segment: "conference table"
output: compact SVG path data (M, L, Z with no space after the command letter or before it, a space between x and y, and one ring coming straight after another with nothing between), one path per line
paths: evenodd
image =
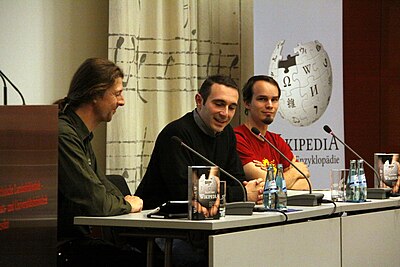
M186 238L190 233L200 232L208 237L208 266L399 266L398 253L400 246L400 197L392 197L384 200L371 200L361 203L349 203L345 202L325 203L318 206L311 207L289 206L290 211L286 213L287 220L283 214L276 212L253 212L253 215L228 215L217 220L207 220L169 219L147 218L148 211L108 217L89 217L83 216L75 217L74 223L78 225L107 226L118 227L125 230L124 235L140 236L148 238L148 267L153 265L152 245L155 237L167 238L165 266L170 266L171 258L171 239L176 238Z

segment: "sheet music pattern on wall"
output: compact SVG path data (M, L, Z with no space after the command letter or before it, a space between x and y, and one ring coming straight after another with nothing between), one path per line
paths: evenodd
M239 68L240 52L239 35L239 1L203 1L181 0L168 2L168 7L163 0L137 1L119 1L111 0L110 5L109 58L123 68L125 75L123 83L124 87L125 106L119 110L107 127L107 173L123 174L132 192L136 190L146 170L157 134L167 123L194 109L194 96L203 80L209 75L219 73L229 75L239 84Z

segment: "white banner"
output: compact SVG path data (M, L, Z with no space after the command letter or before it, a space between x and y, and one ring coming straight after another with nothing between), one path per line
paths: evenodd
M328 125L338 137L344 141L343 109L342 38L342 1L332 0L305 0L301 1L293 0L254 0L254 68L255 74L266 74L275 78L280 85L282 93L280 101L279 114L268 129L273 132L280 133L292 149L298 160L306 163L309 167L311 174L311 179L314 189L329 189L329 170L333 168L344 168L344 147L323 130L323 125Z

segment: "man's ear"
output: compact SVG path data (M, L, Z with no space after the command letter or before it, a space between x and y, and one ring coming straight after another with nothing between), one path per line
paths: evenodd
M248 107L250 107L250 103L248 102L242 102L244 103L244 107L247 109L251 109Z
M198 108L202 108L201 107L203 103L203 99L202 97L198 92L195 96L196 107Z

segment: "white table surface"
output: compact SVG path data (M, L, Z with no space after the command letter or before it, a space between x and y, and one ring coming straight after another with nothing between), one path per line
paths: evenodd
M169 219L147 218L146 216L151 210L147 210L139 213L133 213L115 216L102 217L80 216L74 218L74 223L80 225L128 227L139 227L154 228L177 229L208 230L217 230L260 225L264 225L285 222L285 216L277 212L253 212L252 216L236 215L227 215L226 217L215 220L189 220L185 218L179 219ZM368 200L368 202L358 203L336 202L336 209L334 210L334 205L330 203L323 204L319 206L311 207L302 207L292 206L288 208L300 210L299 211L289 212L287 214L289 221L299 220L321 216L329 215L333 212L337 213L357 211L363 211L384 208L396 207L400 206L400 197L381 200Z

